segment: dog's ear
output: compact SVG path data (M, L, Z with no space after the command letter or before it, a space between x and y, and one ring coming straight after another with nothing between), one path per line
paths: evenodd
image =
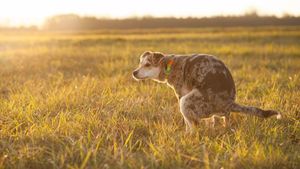
M161 61L164 57L164 54L159 52L153 52L153 64L155 65L159 65Z
M145 56L150 55L154 52L149 51L145 51L140 57L141 59L147 57Z

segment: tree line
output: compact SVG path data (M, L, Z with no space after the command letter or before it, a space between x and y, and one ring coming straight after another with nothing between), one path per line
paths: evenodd
M105 29L136 29L159 28L187 28L210 27L220 27L243 26L279 26L283 25L294 26L300 25L300 17L291 16L287 16L280 18L273 16L259 16L255 14L251 14L240 16L219 16L215 17L193 18L174 18L170 17L160 18L148 17L138 18L116 19L110 19L91 17L82 17L77 15L71 14L66 15L60 15L54 16L46 20L43 28L47 30L82 30Z
M285 16L280 18L275 16L260 16L255 13L246 14L241 16L221 16L209 17L197 18L193 17L185 18L163 17L158 18L152 17L133 18L117 19L101 18L93 17L83 17L78 15L72 14L59 15L53 16L47 19L43 25L41 29L48 30L86 30L109 29L140 29L163 28L189 28L212 27L216 27L257 26L300 26L300 17L298 16L285 15ZM28 27L0 28L0 31L8 29L11 30L35 30L38 28L35 26Z

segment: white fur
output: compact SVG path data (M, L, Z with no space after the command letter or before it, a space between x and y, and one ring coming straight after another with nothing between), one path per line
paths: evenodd
M147 78L154 79L158 79L160 72L160 68L158 67L154 67L148 68L142 67L138 69L137 78L143 79Z

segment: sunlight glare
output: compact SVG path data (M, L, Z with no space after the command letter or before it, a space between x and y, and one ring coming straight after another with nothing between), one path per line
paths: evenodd
M259 14L275 15L280 16L286 13L296 15L300 15L300 1L292 0L285 1L259 0L248 0L242 1L232 0L222 1L224 0L202 1L188 0L182 1L178 0L168 1L151 0L153 1L131 0L126 1L108 0L88 0L90 1L78 0L30 0L24 1L10 0L8 1L4 1L0 3L0 25L7 24L11 26L22 25L41 25L46 18L54 15L63 14L77 14L83 16L112 17L110 18L140 17L143 16L165 17L187 17L191 16L196 17L223 15L239 15L243 14L250 9L254 9L258 10Z

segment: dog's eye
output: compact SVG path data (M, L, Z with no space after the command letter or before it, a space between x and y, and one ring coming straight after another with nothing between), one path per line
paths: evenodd
M143 66L148 67L152 65L149 63L147 63Z

